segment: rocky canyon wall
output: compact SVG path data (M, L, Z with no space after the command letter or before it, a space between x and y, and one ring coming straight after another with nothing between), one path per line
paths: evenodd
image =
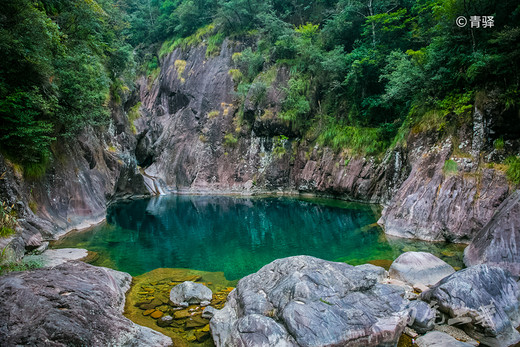
M436 129L412 130L405 140L388 150L382 159L351 155L346 151L339 153L317 145L313 140L294 132L289 125L278 118L289 74L284 68L278 69L262 100L258 101L250 91L243 104L243 115L238 111L241 106L235 91L236 86L229 72L233 68L232 55L244 48L240 44L226 39L218 56L207 58L204 45L189 49L177 49L163 59L159 77L154 81L140 79L141 118L135 122L139 134L136 155L147 176L153 177L162 192L227 192L232 193L289 192L322 194L349 200L382 203L385 207L380 223L390 235L436 241L468 242L490 220L497 208L511 192L504 172L487 166L483 155L497 155L490 146L489 139L493 118L501 112L491 98L475 106L472 119L450 136L441 137ZM456 164L455 173L445 170L447 160Z
M492 218L498 207L512 192L504 172L485 164L501 154L492 148L488 138L496 125L501 111L490 97L476 106L472 113L472 119L450 136L440 136L436 129L411 130L405 138L380 157L363 157L346 151L336 152L316 144L316 139L300 134L278 118L289 74L284 68L278 68L261 101L250 91L244 101L239 101L230 71L233 67L232 55L244 49L243 43L225 39L217 56L207 57L205 45L175 50L161 59L160 72L156 79L141 77L137 82L136 91L119 105L112 105L112 123L103 133L87 130L69 145L58 143L53 150L53 159L45 175L37 180L26 179L17 168L4 158L0 162L0 192L2 200L17 206L21 228L16 237L2 240L2 248L8 243L20 255L67 230L97 221L104 217L107 203L115 198L146 194L177 193L223 193L256 194L267 192L319 194L349 200L383 204L385 208L379 222L390 235L436 241L469 242ZM138 116L131 125L127 116L131 109L138 110ZM456 163L456 171L445 169L447 161Z

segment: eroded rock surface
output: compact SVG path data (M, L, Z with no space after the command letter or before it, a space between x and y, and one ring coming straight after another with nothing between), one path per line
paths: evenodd
M520 191L516 190L512 195L501 204L496 213L488 224L478 233L470 244L465 250L464 257L464 262L468 266L484 263L501 267L511 272L517 279L520 278Z
M447 314L453 319L452 323L458 322L469 335L490 346L509 346L520 342L520 335L515 329L520 323L519 297L520 293L518 285L509 272L498 267L483 265L477 265L457 272L445 278L428 291L420 295L423 299L436 305L439 310Z
M430 253L424 252L407 252L400 255L391 265L389 271L389 276L402 281L412 286L422 285L427 286L434 285L442 279L456 271L448 264L442 260Z
M69 262L52 268L44 268L31 271L11 273L0 278L0 345L5 346L23 345L70 346L168 346L172 343L171 339L155 331L135 324L122 315L125 299L125 293L130 286L131 278L128 274L79 262Z
M407 300L403 299L404 291L398 287L378 283L373 271L357 268L344 263L331 262L307 256L297 256L277 260L265 266L256 273L248 276L239 281L235 290L229 294L226 306L215 314L210 323L213 337L217 346L359 346L392 346L396 344L406 325L408 314L406 306Z

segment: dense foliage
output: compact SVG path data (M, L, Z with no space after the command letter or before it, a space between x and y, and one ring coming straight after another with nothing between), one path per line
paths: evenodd
M261 97L270 82L265 76L283 64L291 73L280 118L291 124L295 131L335 148L350 147L369 154L381 153L393 140L399 129L413 118L433 109L441 128L445 117L466 117L479 90L498 90L507 108L517 109L520 86L520 5L517 1L409 0L65 0L11 0L4 4L0 16L0 113L1 117L0 136L2 152L24 164L45 162L52 140L73 136L87 126L104 125L108 116L106 106L110 99L117 101L121 90L131 81L135 53L139 65L152 74L158 74L161 56L176 47L199 43L203 37L208 47L207 56L215 55L225 36L255 43L233 58L236 67L229 72L237 84L237 97L242 100L250 91ZM458 27L455 20L460 16L494 16L493 27Z
M0 112L1 119L0 136L2 153L25 166L45 163L50 153L50 145L53 140L71 138L87 126L99 126L107 123L109 114L106 107L110 99L110 87L114 98L123 84L122 79L132 60L132 47L125 43L121 33L125 28L124 16L112 0L40 0L13 0L2 4L0 16Z
M257 43L234 59L238 68L229 72L238 83L237 94L243 99L247 93L265 90L266 84L258 75L277 65L287 65L291 74L280 118L292 123L294 128L302 133L314 133L322 143L338 148L346 146L365 148L364 153L379 153L391 143L398 130L408 118L418 117L428 110L438 110L441 117L462 117L468 114L475 100L475 92L483 90L498 90L505 104L512 108L518 107L520 79L520 5L517 1L412 0L269 0L224 0L150 1L146 4L136 0L128 0L131 16L129 34L135 41L150 46L168 39L167 51L177 47L184 37L208 31L207 41L218 35L253 39ZM483 27L483 16L493 16L493 27ZM456 18L460 16L468 18L466 27L457 27ZM480 16L479 27L470 27L470 16Z

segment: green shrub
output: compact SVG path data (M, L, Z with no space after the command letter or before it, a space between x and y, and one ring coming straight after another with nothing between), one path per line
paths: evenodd
M49 165L50 160L48 155L44 155L40 161L41 162L29 162L24 164L23 167L24 174L25 178L31 180L35 180L39 179L44 176Z
M499 137L501 138L496 139L493 143L495 149L500 151L504 150L505 146L505 143L503 137Z
M216 56L220 53L220 49L225 37L223 33L217 33L217 34L210 36L207 38L207 42L206 57L209 57Z
M243 74L241 73L239 69L230 69L228 72L228 73L231 77L235 83L239 83L241 82L243 78Z
M14 229L17 223L15 210L14 212L13 207L15 206L10 206L5 202L0 203L0 237L6 237L11 235L15 233Z
M211 119L218 117L220 114L221 113L217 110L213 110L211 111L207 114L207 116L210 120Z
M286 152L285 144L287 143L289 137L282 135L274 137L274 144L273 153L276 157L281 158Z
M444 165L443 168L443 173L446 175L456 174L458 171L458 165L456 161L449 159L451 160L446 160Z
M132 132L135 134L137 133L137 130L133 122L141 117L139 110L141 106L141 102L139 102L131 108L130 109L128 112L128 118Z
M224 143L223 141L224 146L229 147L233 147L237 144L238 140L232 133L229 133L224 136Z
M2 259L0 259L0 275L3 275L10 272L17 271L27 271L39 268L40 268L44 265L40 262L35 260L27 260L29 261L23 260L23 259L17 262L12 262L2 263Z
M320 132L317 141L320 145L328 146L337 151L344 149L350 149L354 154L363 155L377 155L383 153L388 147L390 143L384 139L379 128L357 127L345 125L333 119L329 119L324 130Z
M506 160L506 164L508 164L508 168L506 172L506 174L510 182L516 185L520 184L520 157L516 156L511 156Z

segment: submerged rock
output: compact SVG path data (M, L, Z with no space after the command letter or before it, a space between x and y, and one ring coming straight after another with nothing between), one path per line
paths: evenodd
M37 345L70 346L168 346L172 343L171 339L160 333L133 323L122 315L125 299L125 293L130 286L131 275L101 267L96 267L80 262L69 262L53 268L44 268L31 271L11 273L0 278L0 346Z
M447 263L430 253L424 252L407 252L400 255L392 264L389 271L390 277L400 280L413 286L421 285L430 286L435 284L447 276L455 272L455 270Z
M520 293L517 283L508 272L500 268L486 265L477 265L457 272L442 280L428 291L422 294L423 299L437 305L439 310L447 314L451 317L447 324L458 324L471 336L489 346L509 346L520 342L520 335L515 329L520 323L519 297Z
M170 299L174 305L179 306L187 307L191 304L198 304L206 302L209 304L212 298L212 290L202 284L189 281L186 281L174 287L173 288L170 293Z
M157 320L157 325L160 327L165 327L170 326L173 322L173 317L169 316L164 316Z
M501 204L496 213L488 224L478 233L464 252L464 263L469 266L485 263L489 265L495 265L508 270L518 279L520 275L520 241L520 190L517 190Z
M377 283L377 277L371 269L357 268L347 264L327 261L308 256L298 256L276 260L265 266L256 273L248 276L239 281L235 290L230 293L225 308L216 312L210 323L214 341L217 346L358 346L378 346L395 345L406 325L408 314L403 290L395 286Z

